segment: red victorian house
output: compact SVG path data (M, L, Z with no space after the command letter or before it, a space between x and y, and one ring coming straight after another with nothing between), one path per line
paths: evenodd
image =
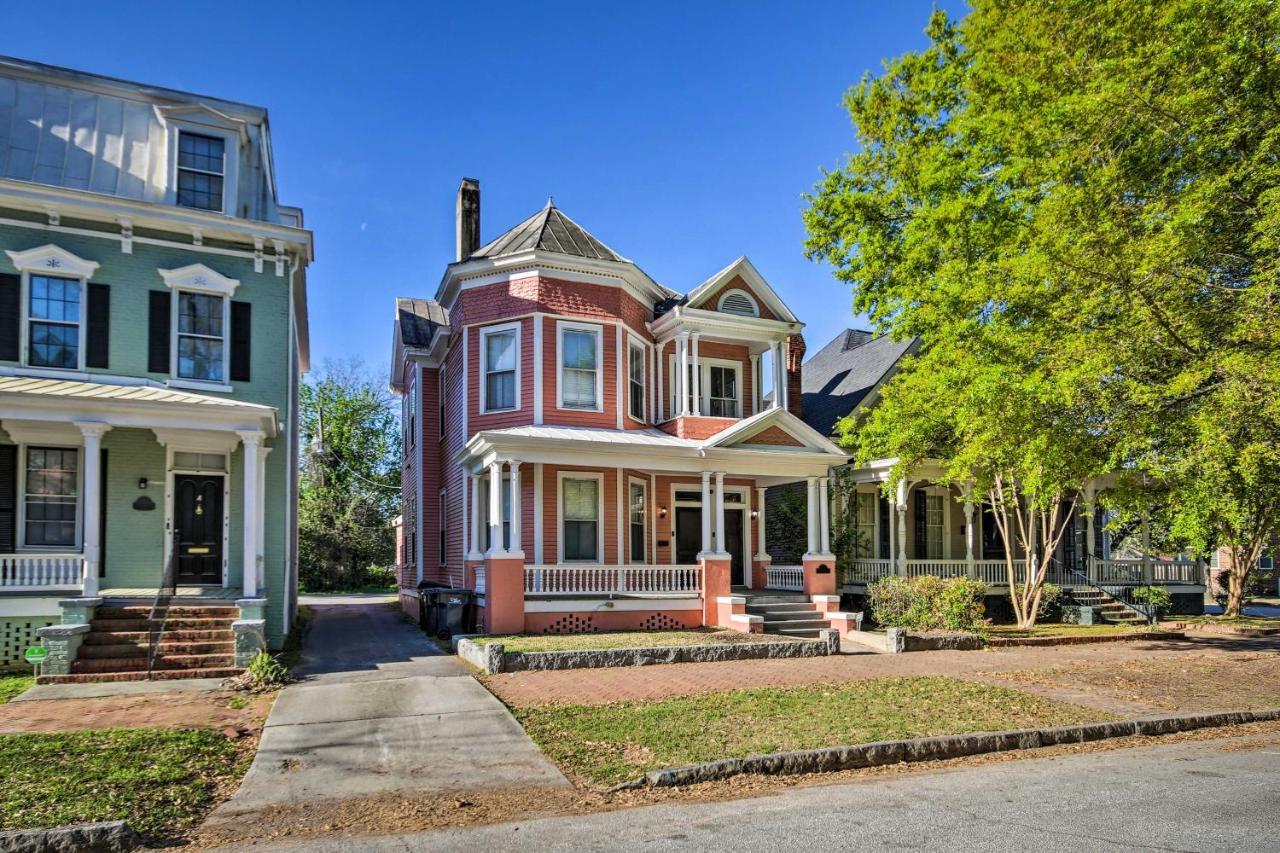
M479 596L482 629L488 632L565 632L714 625L761 632L764 620L747 612L750 595L782 590L813 605L790 609L794 634L844 624L837 608L835 560L830 551L826 479L830 466L847 462L845 453L799 418L802 324L747 259L741 258L685 294L661 285L549 203L523 222L481 247L479 183L464 179L457 198L457 260L447 266L433 299L402 298L396 304L392 387L404 399L403 542L399 581L403 606L416 616L418 584L426 579L474 589ZM773 566L766 552L764 489L798 480L808 484L808 547L800 566Z

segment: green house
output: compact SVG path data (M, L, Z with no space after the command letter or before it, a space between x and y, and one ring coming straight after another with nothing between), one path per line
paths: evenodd
M0 667L14 664L38 633L52 652L45 673L72 679L213 673L233 668L264 641L277 647L290 628L296 605L296 513L299 377L307 368L306 268L312 257L312 236L303 226L301 209L278 204L267 111L260 107L0 57Z

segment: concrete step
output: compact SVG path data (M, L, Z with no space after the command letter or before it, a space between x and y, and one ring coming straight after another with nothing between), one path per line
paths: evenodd
M805 628L799 627L777 628L771 628L765 625L765 633L798 638L816 638L820 637L819 630L828 627L824 624L821 628Z
M83 673L75 673L67 675L42 675L36 680L40 684L69 683L93 683L147 680L149 675L144 671L126 671ZM158 670L150 674L152 680L168 680L194 678L227 678L241 674L244 670L240 668L227 666L201 669L175 670Z
M815 612L814 604L807 602L794 602L760 603L749 601L745 607L748 613L799 612Z
M810 631L815 632L831 627L826 620L816 619L804 619L806 620L764 621L763 628L765 633L783 633L797 631Z
M813 610L807 610L803 611L796 611L774 612L754 614L763 616L764 622L767 624L773 622L812 621L827 621L819 614Z

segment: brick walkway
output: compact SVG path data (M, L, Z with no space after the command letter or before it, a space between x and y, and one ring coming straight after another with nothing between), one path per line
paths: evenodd
M626 700L644 700L753 687L774 687L855 680L883 676L946 675L963 676L977 673L1048 669L1077 662L1115 662L1176 657L1188 652L1230 655L1280 649L1278 643L1200 640L1196 641L1144 641L1050 647L1018 647L998 650L921 652L892 655L862 654L814 658L760 660L499 674L483 678L485 685L508 705L517 707L545 704L598 704ZM1119 712L1147 710L1139 704L1124 710L1109 700L1093 703Z

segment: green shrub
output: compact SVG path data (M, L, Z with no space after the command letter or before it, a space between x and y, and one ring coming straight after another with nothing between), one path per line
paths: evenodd
M963 577L947 579L930 576L911 578L888 576L870 585L867 601L873 619L878 625L919 631L940 630L982 632L986 627L983 600L987 589L982 582Z
M247 663L247 672L258 686L280 686L288 681L288 672L284 665L266 651L262 649Z
M1159 586L1146 586L1135 588L1132 593L1133 599L1140 603L1146 604L1154 608L1158 616L1168 613L1172 606L1172 596L1166 588Z
M1041 590L1040 604L1037 614L1037 621L1049 622L1059 620L1062 613L1064 594L1062 589L1056 585L1049 583L1044 583Z

